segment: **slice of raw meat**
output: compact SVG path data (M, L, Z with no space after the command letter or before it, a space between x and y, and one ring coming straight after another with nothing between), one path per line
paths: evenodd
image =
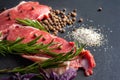
M50 10L51 8L45 5L42 5L37 2L28 1L28 2L23 1L15 7L11 8L7 10L6 10L0 14L0 30L4 30L8 28L9 28L9 26L13 24L14 22L15 24L16 18L20 18L23 19L27 18L35 20L40 20L44 18L48 18L49 16Z
M38 36L42 35L42 36L38 41L38 43L42 43L41 42L45 44L47 44L51 42L53 40L54 43L56 43L56 45L53 45L52 48L57 48L51 51L55 52L59 54L60 53L66 53L72 50L73 46L74 46L74 42L68 42L65 40L59 37L55 36L52 35L47 32L41 30L28 26L22 26L18 24L13 24L13 26L12 24L8 30L7 40L14 40L12 41L16 40L19 36L19 38L25 38L23 41L23 43L25 43L29 42L34 39ZM60 46L61 45L61 48L60 49L55 47Z
M80 54L77 59L71 61L70 63L70 67L75 68L73 69L83 68L85 71L85 75L88 76L93 74L93 69L96 65L93 55L91 54L89 50L83 50Z
M52 47L55 47L59 45L62 45L61 49L57 49L57 48L54 50L51 51L58 53L56 54L62 53L66 53L70 51L71 51L74 46L74 42L68 42L65 40L59 37L55 36L52 35L47 32L39 30L35 28L28 26L23 26L16 24L12 24L14 25L11 25L8 31L7 40L12 40L12 41L17 39L18 37L23 38L24 36L25 40L24 38L23 43L26 43L36 38L36 36L42 35L42 39L41 37L38 41L38 43L43 42L41 43L47 44L52 40L54 40L55 43L58 43ZM85 70L85 74L88 76L92 74L93 72L92 70L95 66L96 65L95 62L94 58L91 53L87 50L83 50L80 54L80 55L75 58L74 60L65 62L64 64L66 64L66 66L61 68L51 69L48 70L52 70L56 72L57 73L61 74L63 73L70 68L73 68L77 70L79 68L84 68ZM50 56L42 55L38 54L36 55L22 55L23 57L33 61L43 61L49 58L50 58Z

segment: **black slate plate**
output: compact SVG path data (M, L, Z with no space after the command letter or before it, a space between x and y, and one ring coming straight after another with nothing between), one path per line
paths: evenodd
M78 27L79 27L79 25L85 24L88 28L88 26L92 26L96 28L100 28L102 31L102 33L106 36L105 38L109 41L103 46L99 47L92 49L94 48L89 48L93 54L95 58L97 65L95 69L94 68L94 73L93 75L89 77L85 77L83 71L81 70L78 71L78 74L75 80L120 80L120 61L119 56L120 56L119 52L120 48L120 36L119 38L120 30L120 17L119 19L120 13L120 0L82 0L33 0L35 1L39 1L40 3L48 5L53 7L53 9L60 9L67 8L68 11L70 11L76 8L78 13L77 18L78 18L82 17L84 20L84 22L79 24L74 25ZM0 56L0 69L9 67L13 67L21 65L26 65L31 63L31 62L27 60L20 57L12 56L11 57L10 55L6 57ZM4 7L10 8L18 4L21 0L0 0L0 9L2 9ZM97 9L100 7L104 8L103 9L101 12L97 12ZM64 37L67 33L65 34L60 34L60 36ZM66 33L68 30L70 31L73 29L67 29ZM0 77L2 77L1 74ZM67 39L69 40L68 37Z

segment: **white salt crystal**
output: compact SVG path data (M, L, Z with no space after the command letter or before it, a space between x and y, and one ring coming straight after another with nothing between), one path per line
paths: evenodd
M81 27L79 28L75 31L72 32L72 36L74 40L78 41L79 43L84 44L88 46L98 46L102 45L104 36L100 33L98 33L96 29L92 28L87 28Z

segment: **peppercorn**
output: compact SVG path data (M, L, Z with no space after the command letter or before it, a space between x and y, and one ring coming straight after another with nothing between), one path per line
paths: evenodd
M77 12L77 9L74 9L73 12Z
M83 22L83 18L81 18L77 21L79 22Z
M102 11L102 7L99 7L97 11L100 12Z
M76 31L76 28L73 28L73 31Z
M66 8L63 8L63 12L67 11L66 10Z
M35 9L33 5L31 8L31 10L34 10Z
M58 49L61 50L62 49L62 45L58 46Z
M7 20L11 20L11 16L10 18L9 16Z
M56 14L60 14L60 10L56 10L55 12Z
M1 13L6 10L5 6L4 8L0 9L0 13Z
M72 21L75 22L76 20L75 16L73 19L72 17Z
M21 9L20 13L24 12L22 11Z
M76 12L71 12L71 17L76 17L77 16Z
M57 35L58 33L58 31L56 31L55 30L54 35Z
M45 23L47 25L48 24L48 20L44 20L43 23Z
M61 29L61 33L64 33L65 31L65 29Z
M10 13L9 12L6 16L6 17L10 17Z
M42 24L44 24L46 29L50 31L53 31L51 32L55 35L57 35L58 31L62 33L66 32L65 31L65 30L61 28L66 27L66 25L71 25L76 21L76 17L77 13L76 14L76 9L75 9L71 12L67 13L69 14L67 16L65 12L66 10L66 8L62 9L64 10L51 10L50 14L49 12L50 18L46 19L41 21Z
M47 40L43 37L42 40L43 41Z

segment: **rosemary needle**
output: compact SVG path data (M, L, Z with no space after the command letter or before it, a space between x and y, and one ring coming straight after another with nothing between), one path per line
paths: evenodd
M42 36L41 34L40 36L31 41L27 43L23 43L21 42L25 39L23 38L17 39L16 41L12 41L4 40L0 41L0 54L6 56L4 55L10 54L14 54L18 55L25 54L36 54L41 52L45 52L42 54L46 54L51 56L53 58L50 58L42 62L37 62L32 64L25 67L18 67L11 69L6 69L0 70L0 73L14 72L15 74L15 72L26 73L34 72L34 73L38 72L38 69L41 68L46 69L50 68L54 68L61 67L61 64L67 61L69 61L73 59L74 57L78 56L83 49L85 45L80 46L80 48L78 48L77 43L70 52L66 53L62 53L58 54L50 51L53 50L49 47L55 44L54 43L53 41L55 40L51 40L50 43L46 44L41 43L37 43L37 40L41 38ZM24 25L31 26L37 28L41 30L45 30L46 31L44 27L37 21L35 21L28 19L17 19L19 18L15 19L20 23ZM75 49L76 47L76 51Z
M16 21L21 24L28 26L34 27L39 29L41 30L48 31L43 27L45 26L43 26L36 20L24 19L17 18Z
M56 53L52 52L50 52L50 49L52 49L47 47L50 47L53 43L53 39L50 43L46 44L40 43L36 43L38 39L40 39L42 36L41 35L39 36L33 40L27 43L23 43L21 42L25 39L24 38L20 38L15 41L11 41L5 40L0 41L0 54L4 56L8 54L14 54L18 55L25 54L38 54L39 53L40 55L40 52L46 52L43 54L45 54L49 55L53 57L57 55Z
M49 59L42 62L37 62L32 64L25 67L18 67L11 69L6 69L0 70L0 73L14 72L27 73L34 72L34 73L38 72L39 68L47 69L50 68L54 68L61 67L61 64L65 62L65 61L69 61L73 59L74 57L78 56L83 49L84 47L84 45L80 47L80 49L79 47L75 53L74 52L72 49L70 52L69 52L65 54L57 54L57 56Z

